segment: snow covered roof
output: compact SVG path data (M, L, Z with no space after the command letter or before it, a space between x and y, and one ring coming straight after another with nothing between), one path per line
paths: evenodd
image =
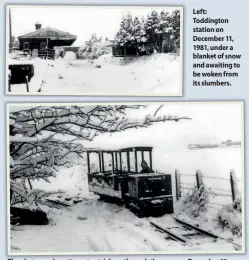
M103 42L103 47L107 47L115 45L114 44L114 40L108 40Z
M122 152L139 151L152 151L153 147L143 146L137 146L135 147L130 147L119 149L114 150L112 149L94 149L90 148L86 150L89 152L103 152L107 153L118 152Z
M13 59L9 58L8 61L8 65L17 65L15 64L22 65L33 65L34 63L34 61L26 59L27 60L21 60Z
M36 38L49 38L52 40L76 40L77 36L71 34L67 32L60 31L60 30L48 27L47 27L29 33L18 37L19 39Z
M139 147L137 146L135 147L131 147L120 149L120 151L125 151L123 152L128 151L152 151L153 147L143 146L139 146Z

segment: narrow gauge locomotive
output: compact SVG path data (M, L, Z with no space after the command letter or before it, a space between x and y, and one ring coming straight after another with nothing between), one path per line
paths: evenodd
M123 204L138 216L140 217L149 216L160 216L164 214L170 214L174 212L173 205L173 201L171 175L162 173L155 173L152 169L152 147L131 147L117 150L101 150L91 149L87 150L88 178L89 191L99 195L102 200L115 201ZM149 166L147 163L149 160Z

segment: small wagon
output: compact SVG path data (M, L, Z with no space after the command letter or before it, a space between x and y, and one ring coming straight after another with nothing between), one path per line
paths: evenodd
M89 149L87 152L88 174L88 180L89 190L99 195L101 199L114 201L125 204L127 208L128 208L140 217L160 215L173 213L173 201L171 175L162 173L155 173L152 168L152 147L131 147L117 150L103 150Z

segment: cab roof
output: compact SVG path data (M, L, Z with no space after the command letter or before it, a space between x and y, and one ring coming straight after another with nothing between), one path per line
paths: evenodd
M119 149L94 149L90 148L85 152L94 152L98 153L101 152L108 153L119 152L123 152L140 151L152 151L153 147L147 146L136 146L132 147L128 147Z

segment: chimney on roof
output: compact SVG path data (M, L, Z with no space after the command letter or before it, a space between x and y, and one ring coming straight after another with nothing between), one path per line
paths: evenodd
M35 29L37 30L41 29L42 25L41 23L37 22L35 24Z

